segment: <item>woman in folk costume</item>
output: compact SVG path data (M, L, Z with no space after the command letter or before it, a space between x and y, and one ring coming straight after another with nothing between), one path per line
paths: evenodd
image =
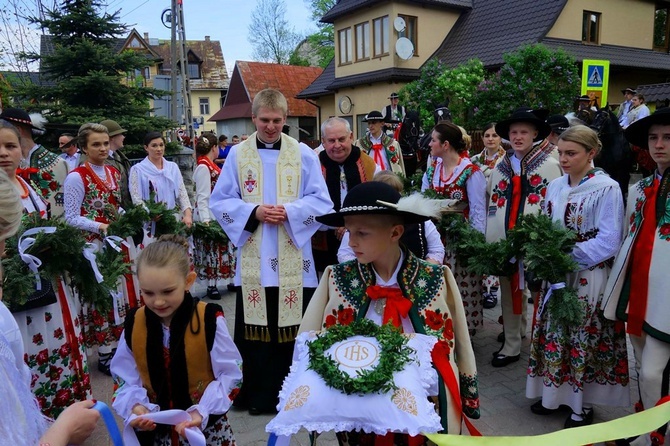
M207 446L231 446L236 444L226 414L241 385L241 357L229 334L222 309L218 304L197 302L188 291L196 279L196 273L191 271L188 241L181 236L166 234L145 248L137 258L138 276L146 305L129 314L125 324L124 332L111 366L117 389L114 396L113 409L136 430L138 438L143 445L182 446L189 444L185 437L184 429L193 427L202 430ZM187 412L191 420L182 422L173 427L163 424L159 425L141 415L178 408Z
M445 249L438 231L435 225L431 220L410 225L405 225L405 230L401 239L401 243L417 257L433 264L442 265L444 261ZM374 174L373 181L383 182L391 186L398 192L402 194L404 186L403 182L400 176L390 171L382 171ZM356 255L349 244L349 234L345 230L338 252L338 260L340 263L355 259Z
M478 154L470 157L472 163L479 167L487 180L491 175L496 166L503 158L506 152L501 143L503 139L495 132L495 122L490 122L484 126L482 138L484 149ZM486 309L494 308L497 303L497 294L499 287L499 280L497 276L482 276L483 287L488 288L488 292L484 293L483 307Z
M50 420L41 413L37 398L31 392L31 372L24 361L25 352L20 326L3 302L3 290L0 286L0 396L0 436L5 444L22 445L43 445L64 446L68 444L82 444L93 431L100 416L98 411L92 409L94 401L81 401L64 408L54 423L50 425ZM5 240L14 235L19 228L21 217L25 211L13 180L9 178L4 169L0 169L0 252L5 252ZM4 166L7 162L3 148L5 139L0 128L0 163ZM0 266L0 283L5 279L4 272ZM4 127L5 121L0 120L0 127Z
M139 163L131 167L129 177L129 186L131 198L134 205L140 205L151 199L151 193L155 194L154 200L165 204L168 209L173 209L180 214L183 222L190 227L192 220L192 207L183 180L181 173L177 164L167 160L163 157L165 150L165 142L160 132L148 132L144 138L144 146L147 156Z
M593 404L621 406L629 405L628 364L625 330L623 323L606 320L601 309L601 301L610 271L610 262L620 246L622 235L623 201L618 183L600 169L594 168L592 161L602 147L596 133L586 126L576 125L562 133L557 143L561 166L566 175L552 181L547 188L545 211L555 221L576 232L578 241L571 255L580 268L566 277L565 284L577 290L578 298L584 304L585 316L581 326L565 326L552 320L552 315L545 311L537 311L532 338L526 392L528 398L542 398L530 407L534 413L541 415L553 413L562 405L568 405L573 412L565 421L565 428L589 425L593 420Z
M32 391L37 397L43 413L49 417L55 418L69 405L76 401L84 400L91 396L91 389L87 361L83 347L80 343L81 331L76 302L71 290L62 277L52 283L42 280L42 288L52 286L56 298L55 302L35 308L22 310L15 309L14 316L20 329L25 349L25 357L33 378L31 383ZM38 213L46 219L47 204L25 180L15 174L21 158L21 150L19 133L13 125L0 119L0 165L20 195L24 213Z
M492 122L485 125L483 131L482 140L485 148L478 154L470 157L472 163L478 166L486 178L488 179L496 165L502 160L506 152L501 143L502 139L495 131L495 123Z
M201 136L196 146L197 164L193 173L193 180L195 184L195 205L194 220L201 223L219 225L209 209L209 199L222 169L213 162L218 155L217 137L209 131ZM194 261L199 280L207 280L207 297L218 300L220 295L217 285L217 280L230 280L234 277L235 267L234 247L227 242L215 243L195 238Z
M253 416L263 412L275 412L281 385L290 368L295 337L303 312L317 285L317 280L310 239L321 226L314 217L330 211L333 207L318 159L309 147L282 133L288 106L286 99L278 90L266 89L256 94L252 106L252 118L257 130L245 141L231 148L210 200L210 208L238 252L235 279L237 294L234 339L244 361L244 386L235 402L236 406L247 408Z
M82 230L90 241L101 247L106 237L106 232L113 215L109 209L118 210L120 201L120 174L117 169L104 163L108 159L109 137L107 128L101 124L88 123L81 126L78 133L78 141L82 150L87 156L87 161L68 175L65 184L65 218L68 224ZM101 314L91 303L83 302L81 308L84 342L87 348L97 346L99 359L98 370L109 375L109 363L122 330L123 321L128 308L134 308L140 305L139 291L133 275L129 274L119 279L118 289L110 297L113 301L113 308L106 314ZM126 251L126 260L130 261ZM122 249L128 248L123 244Z
M448 267L430 263L418 258L399 244L405 225L422 222L437 216L444 203L415 196L403 198L389 184L373 181L358 185L350 190L339 212L317 217L318 221L333 227L345 226L350 234L349 244L356 254L356 259L327 267L300 326L300 332L323 329L336 324L347 325L357 319L367 318L379 325L393 323L404 332L427 334L438 338L441 350L433 350L433 362L446 361L457 376L452 382L454 388L439 387L439 400L447 402L439 408L443 426L447 427L448 433L460 434L462 414L472 418L479 418L479 403L476 366L463 307L455 280ZM361 432L342 432L337 434L340 445L373 444L375 435ZM421 437L402 438L389 433L384 444L425 444ZM455 379L460 380L460 398L455 387Z
M484 233L486 225L486 180L481 170L468 159L462 132L459 127L451 123L441 122L433 128L430 144L433 161L422 178L422 191L429 189L433 190L444 198L458 200L461 204L465 217L473 228ZM467 318L469 331L472 335L483 325L483 311L482 280L481 276L469 272L458 263L453 252L446 246L445 264L449 266L458 284Z
M607 319L626 321L626 329L635 354L635 368L638 377L639 399L635 406L637 411L652 408L660 399L669 395L670 369L670 307L668 303L668 290L670 286L668 263L670 256L670 198L668 193L670 185L670 108L662 108L647 117L633 123L625 131L626 138L633 145L648 149L658 168L654 174L639 181L629 189L625 222L624 241L614 263L604 296L604 312ZM648 435L641 436L631 443L637 445L651 444L661 445L665 442L666 426Z

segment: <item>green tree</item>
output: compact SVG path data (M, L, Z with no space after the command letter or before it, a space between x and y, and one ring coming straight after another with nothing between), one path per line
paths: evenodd
M112 14L100 13L103 3L96 0L64 0L58 9L47 12L43 21L33 17L32 21L49 32L48 40L54 51L41 55L33 53L30 57L39 61L44 78L48 81L42 85L29 85L17 93L27 101L22 106L27 109L43 111L50 122L76 124L87 122L98 122L104 119L114 119L130 131L131 136L138 136L150 130L165 130L174 124L165 118L151 117L149 100L166 92L142 86L133 81L135 74L154 61L148 61L145 54L129 50L119 52L116 45L119 40L127 36L127 27L119 22L119 11Z
M513 110L521 106L547 109L552 113L565 113L571 109L575 98L579 94L580 78L576 59L561 49L552 50L540 44L522 46L512 53L508 53L503 56L505 64L480 84L472 103L474 107L473 125L479 126L489 122L502 120L509 116Z
M312 18L316 23L318 28L316 32L312 33L307 36L307 40L310 46L316 53L319 66L325 68L334 56L334 29L332 24L328 23L321 23L320 20L331 8L337 4L337 0L305 0L305 2L310 8L312 12Z
M403 86L400 90L401 102L410 109L419 109L423 122L433 123L433 111L437 105L448 101L453 120L458 124L468 127L471 113L471 104L476 94L478 85L484 80L485 73L482 62L477 59L473 59L452 69L448 69L436 59L430 59L422 69L420 78Z

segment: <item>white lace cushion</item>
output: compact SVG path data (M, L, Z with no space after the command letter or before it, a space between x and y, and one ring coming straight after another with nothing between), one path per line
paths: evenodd
M437 373L432 367L430 353L437 338L418 334L411 334L408 344L413 349L412 360L403 371L394 374L394 380L398 389L384 394L348 395L327 386L321 377L312 370L308 370L309 357L306 343L315 336L313 332L306 332L297 337L295 347L294 360L279 396L278 414L266 427L266 431L278 435L293 435L302 428L316 432L362 430L368 433L385 434L390 431L415 435L422 433L436 433L442 429L440 419L435 410L433 403L428 400L429 395L434 394L437 388Z

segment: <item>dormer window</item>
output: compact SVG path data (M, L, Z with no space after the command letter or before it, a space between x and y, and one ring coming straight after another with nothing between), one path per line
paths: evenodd
M188 75L189 79L200 79L201 77L200 68L200 64L197 62L189 62L188 65Z

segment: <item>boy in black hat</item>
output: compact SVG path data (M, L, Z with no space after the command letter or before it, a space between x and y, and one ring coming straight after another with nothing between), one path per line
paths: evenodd
M356 141L354 145L364 150L366 154L372 157L381 170L390 170L396 173L405 175L405 170L403 158L399 143L393 138L387 135L383 130L384 118L379 111L370 111L362 121L368 123L368 131L364 137Z
M17 172L24 180L29 181L35 191L48 202L51 216L56 217L64 214L64 204L63 183L69 171L67 162L56 154L51 152L33 140L33 133L42 134L44 130L34 125L29 114L24 110L13 108L7 108L0 114L0 118L10 122L17 127L21 135L20 141L23 157L20 168Z
M356 259L326 268L324 274L303 318L300 331L321 330L335 324L347 325L355 319L368 318L379 324L392 323L404 332L427 334L437 337L446 350L442 356L458 374L460 381L460 401L452 399L452 389L440 388L440 400L447 396L447 404L440 409L449 433L460 433L461 421L461 409L470 418L479 418L479 406L476 364L468 332L465 314L456 282L448 267L430 263L416 257L399 242L406 224L422 222L438 215L443 205L440 201L426 199L417 194L403 199L391 185L374 181L357 185L349 191L339 212L317 217L317 221L332 227L345 226L349 233L349 244L356 255ZM346 432L337 434L343 444L369 444L362 439L369 434Z
M487 242L495 242L506 237L507 231L513 228L519 215L540 213L548 182L563 175L559 163L552 155L553 146L542 142L552 130L544 120L539 118L528 108L519 108L509 118L498 123L495 128L497 134L510 142L513 151L506 154L490 176L487 189L489 200L486 234ZM525 285L518 272L510 277L500 277L500 287L504 329L504 344L492 361L493 367L502 367L520 359L521 338L525 336L526 300L523 296Z
M658 168L651 176L644 178L630 187L626 206L628 228L624 242L615 260L604 295L604 314L608 319L626 321L626 329L634 349L640 396L640 400L636 405L636 411L653 408L661 398L669 395L670 369L670 307L668 303L670 246L670 108L662 108L651 115L633 123L625 131L626 138L633 145L648 149ZM664 428L640 437L631 444L646 444L663 445L665 433Z

